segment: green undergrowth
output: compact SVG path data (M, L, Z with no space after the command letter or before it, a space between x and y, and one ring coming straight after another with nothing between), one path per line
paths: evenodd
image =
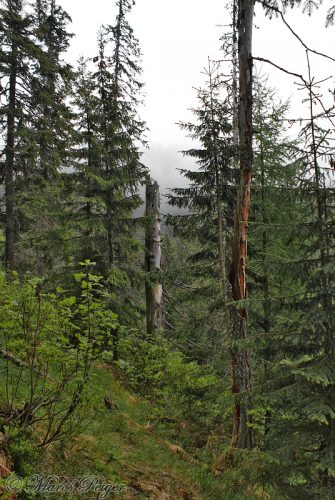
M128 499L137 498L168 499L193 499L206 500L263 498L255 491L249 490L244 493L240 491L239 479L236 483L236 492L230 476L230 483L225 480L224 473L219 477L215 475L210 465L196 459L180 447L179 443L175 441L176 435L172 436L174 442L167 440L168 430L164 424L155 425L152 405L146 400L130 393L117 378L112 370L105 365L95 369L92 382L94 390L94 411L85 415L82 432L69 440L52 446L40 460L38 466L38 473L55 474L67 476L97 476L114 483L126 486L123 492L110 497ZM104 400L106 394L115 407L113 410L107 409ZM70 498L77 498L73 493Z

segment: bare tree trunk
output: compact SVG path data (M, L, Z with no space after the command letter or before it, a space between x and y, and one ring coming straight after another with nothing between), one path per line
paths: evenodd
M250 190L251 186L253 154L252 143L252 35L254 4L254 0L239 0L238 24L239 36L238 44L239 54L239 127L240 167L239 182L235 210L233 234L232 263L231 278L233 298L237 303L246 299L246 270L247 248L247 231L250 207ZM244 306L240 306L234 317L233 328L233 339L235 344L232 354L232 372L233 378L232 391L235 397L234 406L234 424L232 446L237 448L252 449L252 432L249 426L250 420L248 413L248 393L251 387L251 375L250 356L247 347L242 345L247 339L248 334L247 321L247 313Z
M5 261L7 269L12 269L14 265L15 226L14 219L14 173L15 141L15 123L16 101L17 66L17 48L15 43L13 41L11 55L11 68L9 84L9 99L7 117L7 134L6 145L5 176Z
M267 247L268 241L267 232L265 228L267 221L265 205L266 204L265 193L265 176L264 153L262 139L261 137L260 151L261 173L261 188L262 210L262 222L264 228L262 234L262 268L264 275L262 279L263 297L263 328L265 333L268 333L270 329L270 313L271 303L269 299L269 281L267 261L266 254L267 256Z
M226 225L223 211L222 206L221 193L219 192L221 187L217 179L217 213L218 219L219 241L219 265L222 287L222 291L224 306L224 319L227 324L228 318L227 313L226 309L227 309L228 296L227 289L226 266ZM225 326L228 327L228 325Z
M147 328L147 333L151 335L158 331L162 326L163 309L162 304L162 285L159 279L159 273L161 269L161 239L160 200L159 185L148 177L146 187L146 219L145 254L145 270L148 274L146 278L146 306Z
M313 80L311 76L311 70L308 52L306 49L306 53L308 68L308 74L309 78L308 82L309 102L310 119L311 129L311 137L312 141L311 146L312 161L315 178L315 185L317 208L318 225L320 245L320 254L321 266L324 267L326 263L326 257L324 237L323 205L324 201L322 195L321 178L320 170L317 157L317 148L318 150L316 135L314 115L313 104Z
M211 120L213 147L213 159L215 171L216 211L217 209L218 227L218 245L219 269L222 289L224 316L224 321L226 328L228 321L226 306L228 301L227 294L226 260L226 224L223 204L222 195L222 180L220 170L218 148L218 133L215 125L213 87L213 68L210 60L208 57L208 68L207 72L209 80L210 104Z
M233 26L232 49L232 83L233 105L233 142L235 147L237 148L239 144L239 138L238 115L239 110L238 99L238 70L237 72L238 64L238 51L237 28L238 6L238 0L234 0L233 5Z

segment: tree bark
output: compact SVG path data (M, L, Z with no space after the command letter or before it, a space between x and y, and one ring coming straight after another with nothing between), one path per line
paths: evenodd
M239 143L239 137L238 116L239 112L238 93L238 50L237 29L238 7L238 0L234 0L233 5L233 25L232 48L232 77L233 111L233 143L237 150ZM237 162L233 165L238 168Z
M7 447L7 436L0 431L0 478L9 476L11 472L11 462ZM2 487L0 487L0 494L3 493Z
M252 174L253 151L252 144L252 35L254 4L254 0L239 0L238 25L239 79L239 134L240 156L240 171L234 219L231 279L233 297L234 301L239 302L245 300L247 295L246 281L247 231L250 208L250 194ZM245 344L248 336L247 317L247 312L244 305L239 304L238 310L235 315L233 323L232 376L233 380L232 389L234 397L234 420L232 446L237 448L252 449L252 433L249 425L250 421L248 400L251 387L251 377L250 354Z
M315 183L315 191L317 211L317 217L318 235L320 252L321 280L323 291L331 290L331 286L324 270L329 262L329 249L330 245L329 238L329 231L327 225L327 202L324 189L318 158L317 134L314 113L313 79L311 75L311 70L308 50L306 48L306 53L308 69L308 83L307 88L309 95L310 127L311 125L311 147L312 163L314 171ZM334 338L334 325L333 302L331 294L326 292L322 296L323 307L328 316L325 330L327 331L326 338L326 344L329 352L333 352Z
M209 57L208 60L208 70L210 101L211 122L213 146L213 160L215 172L216 210L217 208L218 228L218 246L219 268L222 290L223 301L224 319L225 326L227 327L228 321L226 306L228 301L227 294L226 258L226 224L222 196L222 181L220 171L218 148L218 134L215 123L214 99L213 94L213 70Z
M7 116L7 135L6 144L5 175L5 260L6 269L12 269L14 265L15 235L14 208L14 169L15 147L15 123L16 101L17 67L17 50L16 43L12 42L11 59L11 65L9 85L9 98Z
M146 186L146 225L145 248L145 270L148 274L146 278L146 307L147 329L148 335L152 335L158 331L162 326L163 309L162 306L162 285L159 279L159 275L161 268L161 239L160 200L159 187L157 183L148 178Z
M270 313L271 303L269 299L269 279L267 261L267 251L268 237L266 227L267 220L266 211L266 178L265 171L264 152L263 139L261 136L260 141L260 153L261 175L261 189L262 211L262 221L263 225L262 240L262 270L264 274L262 278L263 298L263 316L262 325L265 333L268 333L270 330Z

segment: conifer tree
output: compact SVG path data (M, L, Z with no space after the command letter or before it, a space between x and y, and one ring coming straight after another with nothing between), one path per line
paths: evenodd
M77 244L74 250L74 258L79 262L88 258L96 263L99 269L103 268L104 257L101 252L104 229L103 217L104 211L104 204L99 194L97 179L101 170L101 136L99 132L100 122L100 100L96 90L93 74L88 68L88 62L82 58L79 62L76 74L72 103L77 112L74 121L76 147L73 153L73 162L75 170L72 176L73 202L75 207L74 222L74 230L77 237Z
M206 297L202 308L196 307L195 316L190 318L194 336L194 321L200 330L210 325L215 326L212 330L213 338L209 344L209 332L203 332L199 339L204 349L203 356L208 349L218 353L217 346L227 340L228 324L227 304L229 296L227 274L228 265L227 244L230 239L230 231L232 223L232 209L235 174L233 158L236 152L233 143L232 120L232 108L227 90L223 84L220 64L210 61L205 71L207 81L205 89L199 89L197 95L198 107L192 110L196 120L195 123L180 123L181 128L194 140L201 144L182 153L193 158L198 170L180 170L191 185L185 188L175 188L169 196L169 204L185 210L185 214L168 217L168 221L173 227L176 234L197 244L190 256L184 279L191 282L195 297Z
M23 128L22 121L29 105L26 98L30 94L29 81L32 76L29 62L34 46L32 32L32 20L23 9L23 2L19 0L2 0L0 12L1 19L0 32L2 50L1 76L4 83L1 114L5 117L2 123L2 132L5 146L4 157L5 211L5 260L6 266L11 269L14 265L15 237L16 230L15 223L15 179L18 171L17 156L19 145L19 138Z
M47 247L45 229L54 229L54 221L56 214L51 215L56 206L59 206L59 192L55 195L56 186L55 181L60 172L66 165L66 152L69 148L69 136L70 113L65 103L70 77L69 66L61 61L61 54L67 48L70 36L65 29L69 17L54 1L49 0L42 2L37 1L30 12L22 2L2 2L8 8L2 10L3 23L2 28L5 55L3 69L4 76L9 78L8 91L5 96L7 121L4 131L7 135L5 178L6 192L6 254L5 259L8 267L13 267L15 253L17 264L27 266L27 257L37 256L37 260L41 263ZM37 249L41 245L46 248L40 255ZM28 264L34 268L37 262Z
M35 127L38 134L40 174L44 179L51 179L59 173L60 168L65 166L65 152L68 146L68 135L70 113L65 101L69 93L72 76L71 66L61 59L69 47L71 35L67 30L71 20L68 14L53 0L41 0L36 2L34 19L37 38L44 55L39 59L34 82L34 99L40 110L35 119Z
M234 218L231 274L230 272L233 299L238 305L238 313L234 315L233 328L233 336L236 346L232 353L233 392L235 396L234 413L234 426L232 446L244 449L252 449L252 436L250 427L249 408L247 401L249 391L251 387L251 368L250 355L245 344L248 336L247 317L246 310L242 305L247 296L246 275L247 247L247 232L250 207L250 195L253 160L252 135L252 95L253 85L252 62L252 43L254 4L254 0L239 0L238 19L238 29L239 83L238 87L239 95L239 106L238 113L240 164L239 179L237 189Z
M334 221L334 179L331 165L332 145L327 139L332 129L326 127L326 116L316 110L316 90L311 77L303 86L303 91L307 92L310 117L302 128L298 142L277 147L278 128L272 125L266 134L270 141L260 146L256 155L258 196L255 193L255 230L251 229L251 259L257 289L254 298L260 297L262 307L251 306L251 316L258 341L259 377L266 419L263 445L271 462L283 473L272 480L285 492L297 497L312 498L321 494L328 498L334 488L333 426L334 412L334 362L333 345L334 325L333 321L334 299L334 246L332 234ZM278 168L265 153L277 150L280 157L286 149L291 160L284 163L284 168ZM267 127L263 120L262 127Z
M121 0L117 2L118 12L115 25L102 28L99 34L99 56L94 60L97 64L97 69L94 75L100 99L102 154L102 160L104 164L102 174L103 182L100 187L105 206L105 222L108 257L108 264L112 265L123 250L115 237L120 230L120 224L124 223L124 229L130 224L126 222L127 216L141 203L137 194L138 184L144 180L144 169L140 162L140 153L139 148L143 142L144 123L138 118L138 107L140 103L142 84L138 79L141 70L139 64L140 52L138 44L128 23L126 17L134 4L128 0ZM126 238L122 242L126 247Z
M21 253L22 265L26 266L27 254L29 258L29 266L35 265L38 274L44 274L61 265L60 255L66 254L64 240L67 232L65 225L68 215L65 186L66 171L71 166L69 153L73 142L71 120L72 113L67 102L71 87L73 76L71 68L63 59L69 44L71 35L67 30L70 19L67 13L53 0L36 2L33 18L36 41L39 48L39 56L35 62L31 97L32 111L28 117L27 122L29 133L25 140L27 144L34 144L33 148L26 161L26 170L18 187L20 191L21 207L20 213L21 241L18 249Z
M254 80L254 158L253 199L251 205L249 252L251 261L248 281L252 311L250 322L255 324L256 336L260 329L265 335L274 327L273 323L278 312L275 302L277 296L289 294L289 288L292 283L292 268L291 259L295 259L297 247L290 237L290 225L300 212L300 207L297 203L297 183L301 170L302 164L297 157L298 142L285 136L286 115L290 104L280 102L276 97L276 92L267 86L267 81L259 77ZM287 287L285 292L284 279Z
M141 248L138 239L134 236L136 222L133 217L134 210L140 206L142 202L138 193L139 185L145 181L146 170L140 160L142 148L145 144L144 136L145 125L139 116L139 107L142 101L142 84L139 79L141 73L139 45L127 20L127 16L134 3L127 0L119 0L117 4L116 24L102 27L98 35L98 55L93 58L93 70L84 67L82 62L74 102L77 109L76 129L78 134L79 146L76 151L76 190L79 195L76 216L80 220L79 237L87 236L87 245L84 249L85 253L94 253L84 257L96 260L102 273L112 289L118 289L118 295L124 310L124 302L129 300L129 293L130 280L137 280L137 274L134 262L135 254Z

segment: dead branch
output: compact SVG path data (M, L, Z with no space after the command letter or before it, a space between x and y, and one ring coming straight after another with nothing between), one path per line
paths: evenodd
M293 29L286 20L282 12L278 7L268 4L266 1L262 0L256 0L257 2L262 4L263 6L264 7L275 12L280 16L282 20L285 25L296 39L300 42L303 47L310 52L335 62L334 58L328 55L315 50L308 47L304 41L301 38Z

